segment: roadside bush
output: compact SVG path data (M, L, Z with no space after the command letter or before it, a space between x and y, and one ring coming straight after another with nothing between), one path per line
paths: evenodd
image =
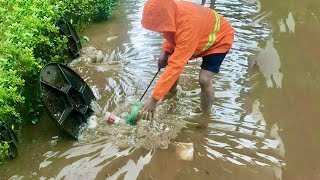
M85 27L93 21L96 21L107 20L107 19L113 10L117 2L117 0L72 0L74 1L68 0L70 1L63 1L62 6L64 10L65 8L64 15L64 16L72 22L78 30L85 28Z
M17 132L20 128L22 124L37 122L39 113L42 109L40 99L38 84L39 72L44 65L50 62L57 62L64 63L68 60L66 42L66 38L60 36L58 29L54 24L57 17L63 16L70 20L78 30L85 28L93 20L100 18L106 19L110 15L116 0L20 0L0 0L0 96L0 122L5 122ZM0 146L0 164L3 159L4 154L7 150L7 146L4 142Z
M114 8L117 3L117 1L115 0L98 0L97 15L96 13L95 20L101 21L102 20L107 20L111 13L114 9Z
M7 142L1 143L0 141L0 165L2 165L2 164L6 158L8 154L8 152L9 146Z

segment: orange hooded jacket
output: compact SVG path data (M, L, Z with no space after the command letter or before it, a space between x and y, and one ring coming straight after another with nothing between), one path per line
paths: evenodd
M153 31L163 33L165 40L161 50L171 53L168 63L165 70L156 84L153 92L152 97L158 100L162 99L167 93L178 78L187 63L190 59L216 53L225 53L231 48L234 37L234 30L227 20L210 8L190 2L185 1L163 0L148 0L145 5L143 12L142 22L142 26L147 29Z

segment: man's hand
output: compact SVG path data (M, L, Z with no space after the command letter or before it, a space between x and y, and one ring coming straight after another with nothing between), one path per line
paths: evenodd
M167 52L162 51L159 58L158 63L158 68L160 69L166 67L168 63L168 59L170 54Z
M154 116L154 112L156 108L158 100L154 99L155 98L150 97L145 103L142 109L141 109L139 114L142 115L143 119L145 119L149 120L149 118L153 118Z

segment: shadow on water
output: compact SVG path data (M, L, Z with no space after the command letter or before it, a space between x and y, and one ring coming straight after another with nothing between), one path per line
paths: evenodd
M93 90L98 99L97 104L99 115L97 128L87 130L80 142L74 142L61 136L46 117L37 127L27 127L23 132L24 138L21 145L19 157L2 167L0 176L14 179L181 179L295 179L295 174L299 175L297 179L316 179L318 170L316 166L320 161L315 158L320 147L304 137L311 139L320 134L311 125L302 127L302 120L313 122L320 117L318 108L320 100L315 95L320 92L320 80L317 47L317 43L311 40L320 38L312 27L320 27L319 12L316 7L320 7L316 1L300 2L298 10L294 11L296 4L292 2L281 2L249 0L211 1L199 0L195 2L209 7L213 7L230 21L236 31L235 42L232 49L221 66L221 72L215 76L216 99L214 103L213 113L207 116L195 113L200 104L198 77L201 60L191 60L181 75L176 96L160 102L153 126L149 126L149 122L141 121L137 127L107 125L103 119L103 111L107 110L123 117L143 92L157 70L156 59L163 40L160 35L143 29L140 24L141 14L145 0L123 0L119 5L114 16L107 22L92 25L82 34L90 37L90 42L86 44L81 58L69 65L83 77ZM309 148L310 156L303 153L304 145ZM294 102L304 102L305 108ZM306 142L301 147L298 142ZM302 49L306 54L298 53ZM307 136L300 136L301 131ZM304 41L309 39L311 44Z

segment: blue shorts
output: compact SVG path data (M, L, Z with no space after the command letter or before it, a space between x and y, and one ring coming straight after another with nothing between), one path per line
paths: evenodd
M201 65L201 69L207 70L212 72L217 73L219 72L220 66L221 64L228 52L224 53L218 53L212 54L205 56L202 57L203 60Z

